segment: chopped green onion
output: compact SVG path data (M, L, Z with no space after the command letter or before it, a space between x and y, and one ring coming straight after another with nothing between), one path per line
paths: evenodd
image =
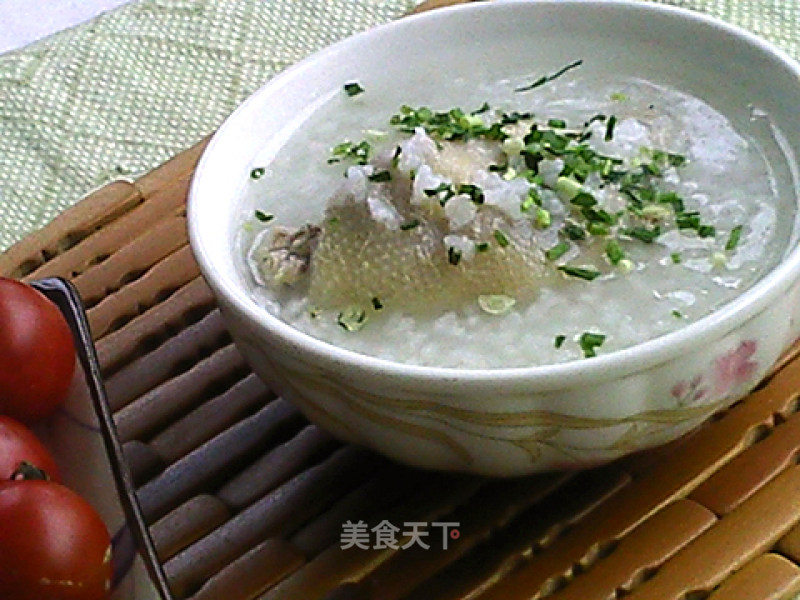
M649 174L658 177L662 176L662 172L660 168L654 163L646 163L641 165L644 170Z
M507 236L502 230L496 229L493 234L496 241L502 247L507 247L510 243L510 242Z
M607 242L605 250L607 256L610 261L613 265L617 265L625 256L624 252L617 240L612 239Z
M262 167L258 167L251 170L250 177L255 180L259 179L266 173L266 169Z
M548 227L552 224L552 218L550 212L545 209L541 207L537 207L534 222L537 227L544 229Z
M522 113L515 111L510 112L512 113L503 113L501 116L501 124L505 125L517 123L521 121L526 120L533 118L533 113L528 112Z
M520 207L520 212L530 212L533 208L537 206L536 199L530 194L521 202Z
M661 229L657 226L651 229L644 227L633 227L622 230L621 233L630 237L646 243L652 243L661 233Z
M614 130L617 122L617 118L615 115L611 115L607 121L605 134L604 139L607 143L613 139Z
M616 92L610 94L610 99L613 101L617 102L621 102L626 100L629 98L624 93Z
M738 245L740 241L742 230L742 226L738 225L732 229L730 233L727 241L725 247L725 251L733 251Z
M553 74L549 75L543 76L533 82L532 84L515 89L514 92L522 92L531 90L541 86L556 79L572 69L579 67L583 62L582 60L578 60L565 66Z
M543 185L543 178L535 171L531 169L526 169L528 170L523 171L520 176L532 184ZM530 189L529 194L534 190Z
M596 356L596 349L600 347L604 342L607 337L603 334L588 332L584 332L580 337L579 342L580 346L584 353L584 357L588 358Z
M254 214L256 219L262 222L268 222L274 219L274 214L264 212L260 210L255 210Z
M373 174L368 176L368 180L374 182L386 182L391 181L392 177L391 178L391 173L387 170L378 171L373 173Z
M680 154L665 152L661 150L652 150L652 156L654 161L666 166L677 167L683 166L687 160L685 156Z
M600 223L608 225L613 225L615 221L613 216L603 209L598 209L591 207L582 207L581 212L589 222Z
M606 225L602 223L598 222L590 222L587 226L587 230L591 235L598 236L606 236L610 234L610 228Z
M349 82L344 84L343 88L347 95L351 97L361 94L365 91L363 87L357 82Z
M397 167L399 163L399 158L402 152L402 147L398 145L399 146L396 146L392 156L391 163L391 164L393 168L397 168Z
M679 319L684 318L684 315L677 309L673 309L671 312L672 316Z
M545 255L548 260L554 261L561 257L568 251L570 247L568 242L562 241L549 249L545 251Z
M346 330L352 332L362 329L367 320L366 313L363 308L356 306L351 306L340 312L337 318L337 323Z
M554 347L557 349L561 348L564 343L566 339L566 335L557 335L554 339Z
M448 246L448 261L450 264L455 266L459 264L462 256L462 252L458 249L452 246Z
M473 184L459 184L456 189L456 193L468 195L474 203L480 205L484 203L485 199L485 195L481 188Z
M575 223L568 221L566 221L563 227L564 232L570 240L576 241L581 240L585 240L587 236L586 231L581 227Z
M469 114L473 115L478 115L486 112L490 110L490 106L488 102L484 101L484 103L478 108L474 110Z
M597 202L593 195L587 192L581 191L570 199L570 202L575 205L583 207L589 207L593 206L597 204Z
M676 224L679 229L693 229L697 230L700 226L700 220L699 213L695 212L686 212L676 215Z
M625 274L629 273L634 270L635 266L634 262L628 258L624 258L619 261L617 267L621 273Z
M716 236L716 231L714 227L710 225L701 224L699 213L695 211L690 212L683 212L676 215L676 224L679 229L694 229L701 238L712 237Z
M386 139L389 135L387 131L380 130L374 129L365 129L364 132L365 136L373 141L381 141Z
M441 183L435 188L427 188L423 190L424 194L430 197L436 196L442 193L447 193L451 195L454 193L450 184L445 183Z
M458 118L458 124L466 130L477 129L484 127L484 123L480 116L470 114L472 115L464 115Z
M472 114L466 114L461 108L456 108L443 112L435 112L426 107L414 108L407 106L402 106L399 113L392 116L389 123L402 131L410 133L421 126L429 135L437 140L463 140L480 136L497 141L501 141L508 137L502 130L501 122L487 127L482 119L478 115L483 107Z
M536 188L530 187L528 191L526 199L523 203L530 202L538 206L542 206L542 200L540 195Z
M382 310L384 306L383 305L383 304L378 297L373 297L371 301L372 305L375 310Z
M514 306L516 302L515 298L505 295L500 294L496 295L480 295L478 298L478 304L483 311L489 314L498 315L506 313Z
M548 152L559 156L565 153L570 140L565 136L560 135L551 130L543 130L541 141L545 150Z
M370 157L372 149L368 142L365 140L355 144L350 141L343 142L334 146L331 151L332 156L326 161L330 164L347 159L353 159L357 164L366 165Z
M716 233L715 227L708 225L702 225L697 228L698 235L702 238L714 237Z
M509 156L516 156L520 154L525 148L525 143L523 139L519 137L508 137L503 141L502 145L502 149L505 154Z
M682 255L678 252L672 252L670 255L671 261L672 259L673 264L680 264L682 260Z
M475 244L475 247L478 252L485 252L489 250L490 246L488 242L479 242Z
M670 204L673 208L676 213L680 213L685 210L683 200L677 193L673 192L667 192L658 194L656 199L658 203L665 204Z
M668 207L658 204L649 204L644 206L640 212L641 216L647 219L658 220L663 220L667 218L672 214Z
M415 228L420 225L420 221L417 219L413 219L411 220L406 222L400 225L400 229L403 231L407 231Z
M591 281L601 275L601 273L595 269L582 267L576 267L568 265L563 265L556 268L567 275L589 281Z
M590 118L585 124L587 126L591 125L593 122L600 121L604 121L607 119L606 115L599 113Z
M547 123L549 127L562 129L567 127L566 126L566 121L565 121L561 119L549 119Z
M582 187L581 183L573 179L565 177L559 177L556 183L555 190L561 198L567 201L570 201L582 192Z

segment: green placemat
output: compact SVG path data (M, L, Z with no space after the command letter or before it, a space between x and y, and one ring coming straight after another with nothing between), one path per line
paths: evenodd
M240 102L273 75L312 52L349 35L399 17L411 9L419 0L140 0L87 23L0 58L0 251L42 226L93 189L121 177L133 177L151 169L213 131ZM796 58L800 57L800 2L796 0L661 0L667 3L698 10L743 26L784 48Z

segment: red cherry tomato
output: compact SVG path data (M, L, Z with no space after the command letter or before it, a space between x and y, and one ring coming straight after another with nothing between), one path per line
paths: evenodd
M0 483L0 593L0 598L19 600L104 600L108 599L112 572L110 541L106 527L91 505L69 489L57 483L41 480L15 480Z
M51 415L67 396L75 367L75 355L72 336L69 327L59 309L41 293L26 284L7 278L0 278L0 414L8 415L26 424L30 424Z
M59 470L50 453L29 429L20 423L8 417L0 415L0 481L10 479L22 462L27 462L44 471L52 481L60 481Z

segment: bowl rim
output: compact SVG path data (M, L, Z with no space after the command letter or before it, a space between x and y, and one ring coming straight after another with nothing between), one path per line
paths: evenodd
M190 245L203 274L214 292L293 350L302 349L318 365L327 365L404 380L413 379L433 384L457 380L464 384L534 384L542 390L570 387L632 375L689 353L693 349L718 340L763 311L779 296L787 292L800 276L800 244L787 251L780 262L741 294L699 319L674 331L625 348L587 359L577 359L562 363L518 367L486 368L441 367L397 362L342 348L296 329L260 306L234 276L218 267L219 258L209 252L200 234L201 200L205 176L223 138L242 113L248 111L265 91L283 84L327 54L335 54L339 49L397 29L414 26L415 22L448 18L449 13L474 12L477 20L484 11L515 10L515 6L592 6L606 10L629 10L666 15L716 29L727 35L740 39L755 52L772 58L796 74L800 85L800 64L781 49L745 29L699 12L675 6L630 0L505 0L490 2L475 2L445 7L404 17L351 36L318 51L275 76L248 97L223 123L210 140L199 161L189 187L187 216Z

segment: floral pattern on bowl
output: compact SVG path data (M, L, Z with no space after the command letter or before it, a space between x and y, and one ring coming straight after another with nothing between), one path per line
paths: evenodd
M347 441L368 446L403 462L423 467L509 476L544 470L591 466L667 442L686 433L751 391L796 335L779 311L764 311L727 336L688 355L616 379L560 390L510 394L499 388L490 397L465 389L457 401L438 395L435 390L402 382L378 382L376 387L368 386L358 372L331 369L275 349L265 350L263 338L257 338L230 306L222 310L240 350L260 376L300 407L310 419ZM798 289L781 300L788 312ZM770 331L772 335L759 339L750 332Z
M743 341L734 349L716 358L713 362L711 370L699 374L688 380L682 380L675 384L671 390L671 394L677 401L679 406L691 405L699 402L710 395L716 398L724 398L734 389L746 384L752 380L759 367L758 363L752 359L757 350L758 341L751 339Z

